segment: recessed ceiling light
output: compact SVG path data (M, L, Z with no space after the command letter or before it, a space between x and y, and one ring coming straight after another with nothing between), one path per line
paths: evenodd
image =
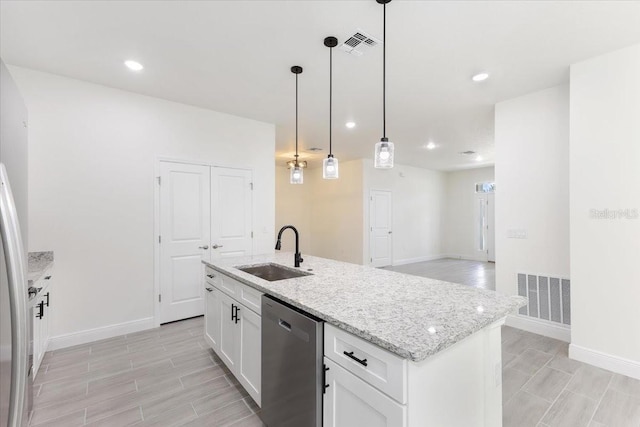
M483 160L482 156L478 155L475 159L477 161L481 161Z
M356 125L356 123L351 121L347 122L346 122L345 126L350 129L354 128Z
M489 75L488 73L484 72L480 73L479 73L472 76L472 80L475 82L480 82L485 80L488 79Z
M136 61L130 60L128 60L123 63L131 70L134 71L140 71L144 68L143 65Z
M433 142L429 142L426 146L426 147L428 150L432 150L436 148L436 144Z

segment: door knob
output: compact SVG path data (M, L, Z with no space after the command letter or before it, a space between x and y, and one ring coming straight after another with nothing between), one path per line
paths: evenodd
M392 231L389 231L388 234L392 234Z
M199 249L203 249L205 250L209 249L209 246L207 245L203 245L205 246L200 246Z
M214 249L222 248L223 246L224 245L219 245L215 244L211 247Z

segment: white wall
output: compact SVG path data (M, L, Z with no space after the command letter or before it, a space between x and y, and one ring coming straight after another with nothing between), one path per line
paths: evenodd
M275 230L276 235L282 226L287 225L294 225L299 232L300 236L300 249L302 254L311 253L312 241L312 235L310 223L311 213L310 205L313 195L310 189L312 185L310 182L311 174L309 170L304 170L304 183L301 185L293 185L289 183L289 178L290 170L285 166L276 166L275 191L276 196L275 205L276 210L275 223ZM294 235L290 230L284 232L282 240L282 251L295 251L295 240ZM273 244L275 247L275 240Z
M637 214L640 209L640 44L576 64L571 67L571 132L570 153L572 313L573 318L571 356L610 369L640 378L640 221ZM636 209L624 218L595 219L591 217L591 209L601 210Z
M369 198L370 190L388 190L392 192L392 208L393 237L392 256L394 265L403 264L441 258L444 252L442 246L445 218L445 173L431 170L396 164L392 170L375 169L372 160L363 160L364 180L364 230L363 257L367 264L370 258L369 241Z
M559 277L569 277L569 95L568 86L562 85L496 104L495 117L496 239L496 291L508 294L517 294L517 273L521 272ZM526 230L527 239L507 238L507 230Z
M160 156L254 169L254 204L255 248L258 253L272 251L274 242L274 163L275 129L272 125L22 68L9 67L26 101L30 118L29 142L30 180L29 251L53 250L55 254L55 316L53 334L60 336L116 325L102 334L149 326L154 306L154 165ZM78 338L99 336L98 330Z
M336 180L326 180L322 178L322 169L311 169L306 176L312 186L312 196L310 205L310 216L312 235L312 255L359 264L363 264L363 230L362 226L363 210L362 198L363 190L363 180L362 159L340 163L340 178Z
M446 193L445 216L445 229L443 235L443 248L448 257L486 261L487 257L486 252L477 250L477 243L476 238L477 232L478 212L476 202L475 184L494 181L495 177L495 167L484 167L480 168L449 172L445 173Z

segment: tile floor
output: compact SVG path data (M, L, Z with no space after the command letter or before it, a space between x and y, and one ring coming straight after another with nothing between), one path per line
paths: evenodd
M106 426L110 427L139 426L212 426L261 427L259 409L203 340L203 317L165 325L160 328L47 353L36 379L34 390L36 394L31 426ZM640 381L567 359L567 343L503 326L503 409L504 427L544 427L548 426L587 427L617 426L640 427Z
M170 324L151 330L46 353L34 385L34 409L30 426L106 426L110 427L139 426L226 426L242 427L263 426L257 415L259 408L236 381L220 360L208 347L203 338L203 317Z
M451 258L445 258L436 260L421 262L398 266L386 267L385 268L393 271L457 283L479 288L486 289L495 290L495 263L455 259Z

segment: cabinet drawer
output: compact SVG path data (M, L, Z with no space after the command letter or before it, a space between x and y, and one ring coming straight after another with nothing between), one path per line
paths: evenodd
M210 279L207 275L207 282L212 284L220 290L259 315L261 314L261 298L263 293L228 276L212 270L216 278Z
M324 352L326 356L352 373L402 404L407 403L407 361L373 344L329 324L325 324L324 343Z
M215 285L220 282L221 274L219 273L215 270L209 267L205 267L205 278L206 282L212 285Z

